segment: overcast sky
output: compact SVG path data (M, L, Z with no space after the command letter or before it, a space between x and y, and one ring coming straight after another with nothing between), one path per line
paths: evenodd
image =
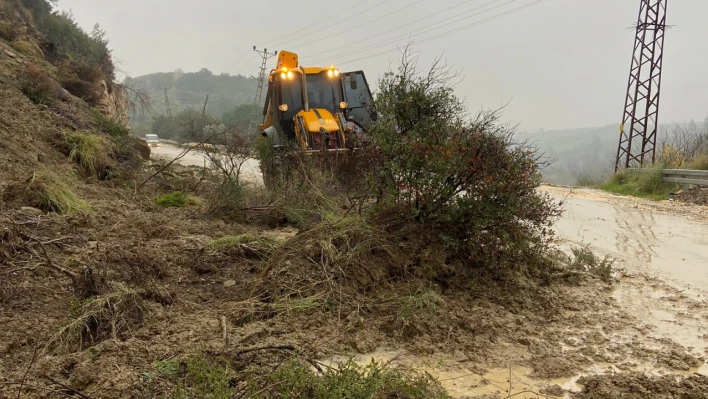
M510 101L504 118L528 130L598 126L620 122L634 36L629 27L636 22L640 0L548 0L538 3L533 0L355 0L341 1L303 0L293 1L271 0L59 0L59 8L71 10L79 23L89 31L96 21L106 30L116 59L125 73L131 76L176 70L195 71L205 67L217 73L256 75L259 64L251 47L298 52L304 64L339 65L342 70L364 70L371 81L394 65L399 54L395 49L411 39L420 42L416 47L424 67L436 56L444 55L448 64L463 73L464 79L456 88L472 110L497 107ZM660 120L663 124L708 117L708 0L682 0L669 2L668 22L675 26L668 33L666 41Z

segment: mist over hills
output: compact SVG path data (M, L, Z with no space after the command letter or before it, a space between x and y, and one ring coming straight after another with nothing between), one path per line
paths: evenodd
M153 118L167 113L167 104L165 100L165 88L169 102L170 112L174 115L186 109L201 109L208 94L207 112L218 118L240 105L252 103L257 83L255 78L241 75L217 74L212 73L209 69L204 68L197 72L185 72L178 69L173 72L159 72L136 77L129 77L125 79L125 84L145 92L149 95L152 105L150 113L138 113L131 118L134 123L150 122Z

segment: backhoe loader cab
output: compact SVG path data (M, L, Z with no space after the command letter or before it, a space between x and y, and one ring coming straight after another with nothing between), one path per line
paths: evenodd
M297 54L281 50L276 68L269 75L267 95L263 110L264 120L259 129L262 135L272 138L274 146L287 148L294 146L306 153L331 153L350 152L356 145L356 136L364 133L376 118L369 113L372 97L365 76L361 71L343 73L334 67L303 67L299 65Z

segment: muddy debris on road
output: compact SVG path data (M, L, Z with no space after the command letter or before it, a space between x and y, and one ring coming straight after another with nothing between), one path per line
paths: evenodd
M708 206L708 188L696 186L692 186L687 190L682 190L673 195L671 195L671 199L683 202L695 204L697 205Z

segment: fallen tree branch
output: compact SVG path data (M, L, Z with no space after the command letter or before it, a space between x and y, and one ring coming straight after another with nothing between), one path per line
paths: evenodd
M224 343L224 346L227 347L228 345L228 332L227 328L226 317L222 316L220 320L221 321L222 335Z
M291 352L295 354L300 357L314 367L319 373L323 374L323 371L319 364L313 360L303 355L302 352L292 345L275 345L273 346L265 346L247 349L237 352L236 356L240 356L244 354L259 351L277 350Z
M75 389L60 382L45 374L45 375L42 376L51 382L69 391L73 394L83 399L92 399L92 398Z
M24 373L18 390L17 399L20 399L23 388L28 374L30 370L34 364L37 358L37 357L39 346L37 346L34 350L33 355L27 368Z
M299 350L292 345L278 345L274 346L266 346L251 348L239 351L236 353L236 357L245 354L258 351L277 350L281 350L297 352Z
M44 244L40 240L35 237L27 235L27 238L39 244L42 250L48 266L69 276L73 278L77 278L78 274L72 271L55 264L52 260L48 253ZM33 248L29 248L32 253L36 256L38 256Z
M74 398L74 394L68 394L64 392L55 390L45 387L24 383L24 387L26 387L43 390L49 392L61 395L66 397L73 398ZM19 382L0 382L0 385L18 385L21 383Z

